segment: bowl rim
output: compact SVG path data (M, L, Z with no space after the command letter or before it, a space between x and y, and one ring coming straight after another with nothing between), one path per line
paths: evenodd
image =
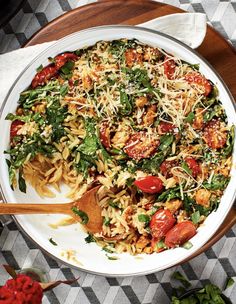
M29 69L34 62L39 58L44 56L51 48L62 42L70 37L76 36L78 33L82 33L91 32L101 29L130 29L138 31L144 31L148 33L156 34L163 37L175 42L195 55L202 60L207 67L216 75L227 94L236 114L236 105L232 94L222 78L213 66L200 54L189 46L173 37L159 31L139 26L129 25L103 25L93 27L72 33L56 41L47 47L31 60L29 64L24 68L14 81L4 99L2 104L0 108L0 121L2 118L2 114L11 93L16 84L21 78L25 71ZM159 271L162 271L186 262L186 257L180 259L177 263L173 263L169 266L160 270L161 269L154 268L150 270L121 274L123 273L118 274L98 272L93 270L88 270L70 263L53 254L43 247L35 240L32 237L22 226L16 216L11 216L17 225L21 232L23 232L38 248L57 261L71 268L93 274L110 277L124 277L145 275ZM216 229L202 245L206 244L209 240L216 232L220 227L227 215L230 211L230 208L227 213L225 213L221 223ZM3 189L0 183L0 193L2 197L3 202L7 204ZM236 188L231 199L231 207L236 198ZM192 254L194 255L199 249L198 247ZM187 261L191 260L191 255L187 257ZM124 36L125 39L125 33Z

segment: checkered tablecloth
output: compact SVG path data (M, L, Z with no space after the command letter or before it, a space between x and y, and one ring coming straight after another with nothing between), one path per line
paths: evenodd
M79 281L70 286L60 286L44 295L43 303L56 304L60 303L67 304L113 304L141 304L166 304L170 303L170 296L176 283L171 278L172 273L178 270L190 280L193 287L199 287L210 281L222 288L227 278L232 277L236 282L236 226L231 230L209 250L185 264L160 272L144 276L121 278L106 278L71 269L59 263L38 249L36 245L18 230L14 221L2 227L0 225L0 264L8 264L17 269L25 268L30 266L43 269L51 280L72 279L79 276ZM0 53L4 53L18 48L23 44L38 30L56 17L78 6L96 1L86 0L27 0L23 8L0 32ZM209 23L236 47L236 0L167 0L162 2L177 6L185 10L206 13ZM231 298L232 303L236 303L236 283L224 293ZM9 275L0 270L0 285L4 284Z

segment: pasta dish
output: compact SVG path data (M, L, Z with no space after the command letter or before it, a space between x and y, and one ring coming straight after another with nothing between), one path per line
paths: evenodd
M217 209L224 191L229 181L234 137L234 126L228 126L226 113L219 99L217 86L200 73L199 64L190 64L159 48L148 46L136 40L121 39L110 41L100 41L93 46L71 52L66 52L49 59L49 63L46 67L40 66L29 87L20 94L19 103L15 113L9 113L6 119L11 121L10 136L10 147L7 151L10 183L13 189L17 187L25 193L29 183L41 197L53 197L63 183L68 186L68 197L76 201L88 190L96 185L101 184L98 194L103 218L102 232L86 237L87 242L96 242L107 252L127 252L131 254L145 253L149 254L180 246L187 248L192 246L190 239L197 233L197 229L211 212Z

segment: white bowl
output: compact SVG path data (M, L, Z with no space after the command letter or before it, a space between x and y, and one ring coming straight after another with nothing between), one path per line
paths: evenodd
M118 256L118 260L109 260L103 250L94 243L86 244L84 239L87 235L79 224L53 229L47 224L57 222L64 215L23 215L14 217L21 229L43 249L54 257L71 266L93 273L109 276L141 275L166 269L179 263L188 258L199 249L213 236L224 220L231 208L235 198L236 173L235 165L233 165L230 182L222 198L218 210L210 214L203 225L198 229L198 233L191 239L193 245L192 249L177 248L149 255L141 254L137 256L132 256L126 253L113 255ZM7 113L15 111L20 92L29 86L38 66L48 64L48 57L52 57L64 51L71 51L93 45L99 40L111 40L123 38L135 39L152 46L162 48L166 51L190 63L200 64L200 71L208 78L216 84L219 90L219 94L227 115L229 123L236 125L236 114L232 96L221 78L213 68L196 52L182 43L168 36L155 31L133 26L102 26L78 32L61 39L37 56L18 77L7 96L1 110L0 128L1 132L0 153L0 178L1 190L4 201L16 203L25 202L50 203L67 201L64 196L65 189L53 199L41 199L29 185L25 195L18 190L12 191L8 179L8 170L5 158L4 152L8 147L10 122L5 120ZM73 249L76 259L68 259L62 253ZM54 246L48 241L52 237L59 246Z

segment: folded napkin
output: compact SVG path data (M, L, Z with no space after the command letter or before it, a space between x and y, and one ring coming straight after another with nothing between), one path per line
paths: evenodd
M138 25L139 26L157 30L176 38L193 48L198 47L202 42L206 33L206 15L199 13L182 13L178 14L174 14L161 17L152 20ZM17 77L24 68L40 53L54 43L54 41L24 48L1 55L0 56L0 107L10 88Z

